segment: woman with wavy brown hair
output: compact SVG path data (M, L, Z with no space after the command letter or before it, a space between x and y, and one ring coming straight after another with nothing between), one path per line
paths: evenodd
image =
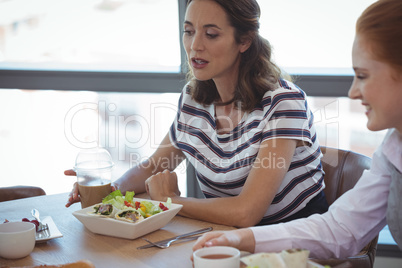
M147 160L131 169L114 183L122 191L133 190L137 193L147 191L152 199L165 201L170 197L174 203L183 204L180 215L226 225L242 227L275 223L325 212L328 206L323 191L324 186L320 150L313 122L313 117L307 103L305 93L294 84L281 78L281 70L271 61L271 45L258 34L260 9L255 0L193 0L188 2L183 29L183 44L187 54L189 69L189 80L180 97L177 115L168 133L155 153ZM206 198L199 199L180 196L176 174L172 171L186 158L194 166L199 184ZM74 189L68 205L78 199L78 193Z
M402 0L379 0L367 8L358 19L356 26L356 34L352 52L353 68L355 72L355 77L349 92L349 98L360 100L366 111L368 129L374 131L388 129L386 137L373 156L371 169L364 172L355 187L338 198L330 207L327 213L293 221L283 224L249 228L226 232L215 232L207 234L200 238L194 247L195 250L201 247L208 246L224 245L233 246L251 252L265 252L285 250L289 248L302 248L310 250L311 258L342 258L356 255L370 241L388 224L390 232L401 250L402 247L402 87Z
M250 40L250 45L248 49L242 53L239 66L237 82L231 102L239 103L242 110L249 111L253 110L259 103L266 91L276 89L278 80L281 76L281 70L272 60L272 49L270 43L258 34L259 26L260 10L258 4L254 1L225 1L219 0L215 2L224 8L228 15L230 25L235 28L234 38L236 43L240 43L246 40ZM186 78L194 83L191 93L193 98L198 102L202 104L209 105L220 101L220 97L212 79L204 81L196 78L190 65L189 71ZM187 3L189 4L193 1L191 0Z

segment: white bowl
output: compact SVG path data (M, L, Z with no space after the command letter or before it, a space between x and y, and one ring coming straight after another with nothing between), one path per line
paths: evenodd
M172 202L170 209L159 213L136 223L132 223L96 215L90 214L93 210L93 206L89 207L73 212L73 215L89 230L94 233L110 236L129 239L134 239L159 229L163 227L179 212L182 207L182 204L173 204ZM151 202L156 205L159 205L160 201L155 201L144 199L134 198L134 202L146 200Z
M33 250L35 245L36 237L35 239L36 231L36 227L33 223L20 221L22 222L11 222L0 224L0 256L7 259L15 259L22 258L28 256Z

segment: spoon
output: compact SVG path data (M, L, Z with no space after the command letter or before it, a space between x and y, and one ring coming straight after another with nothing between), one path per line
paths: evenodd
M36 209L32 209L31 213L34 218L39 222L38 230L37 231L39 232L48 228L47 225L48 224L44 225L43 225L39 217L39 215L40 215L38 210Z

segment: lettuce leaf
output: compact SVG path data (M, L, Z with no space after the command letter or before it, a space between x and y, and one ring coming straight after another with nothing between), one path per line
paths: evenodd
M107 202L110 204L111 204L118 209L121 210L125 207L124 202L122 203L120 202L116 199L111 199Z
M123 196L120 190L116 190L112 192L104 198L102 199L102 203L107 204L105 203L110 203L109 201L113 199L118 196L122 196L121 197Z
M149 201L141 201L141 204L146 208L144 213L148 216L150 215L154 215L158 213L162 212L162 208L161 210L158 205L156 205ZM139 211L141 210L142 211L140 208Z
M154 215L158 213L162 212L162 210L159 206L153 205L154 206L150 209L149 214Z
M166 206L169 210L171 207L172 201L170 197L168 197L166 204Z
M133 202L133 198L135 194L135 192L133 191L126 191L125 196L125 201L132 203Z
M146 208L146 209L145 213L149 213L151 214L150 212L153 208L155 205L149 201L141 201L141 205L142 203Z

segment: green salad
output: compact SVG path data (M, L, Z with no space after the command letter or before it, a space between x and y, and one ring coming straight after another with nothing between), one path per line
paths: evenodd
M157 205L149 201L144 200L142 201L134 201L134 195L135 195L134 191L127 191L124 197L120 190L116 190L111 193L101 200L103 204L110 204L119 210L121 210L129 208L133 208L137 210L145 219L151 216L159 213L163 211L169 210L171 203L171 198L168 199L165 205L162 201Z

